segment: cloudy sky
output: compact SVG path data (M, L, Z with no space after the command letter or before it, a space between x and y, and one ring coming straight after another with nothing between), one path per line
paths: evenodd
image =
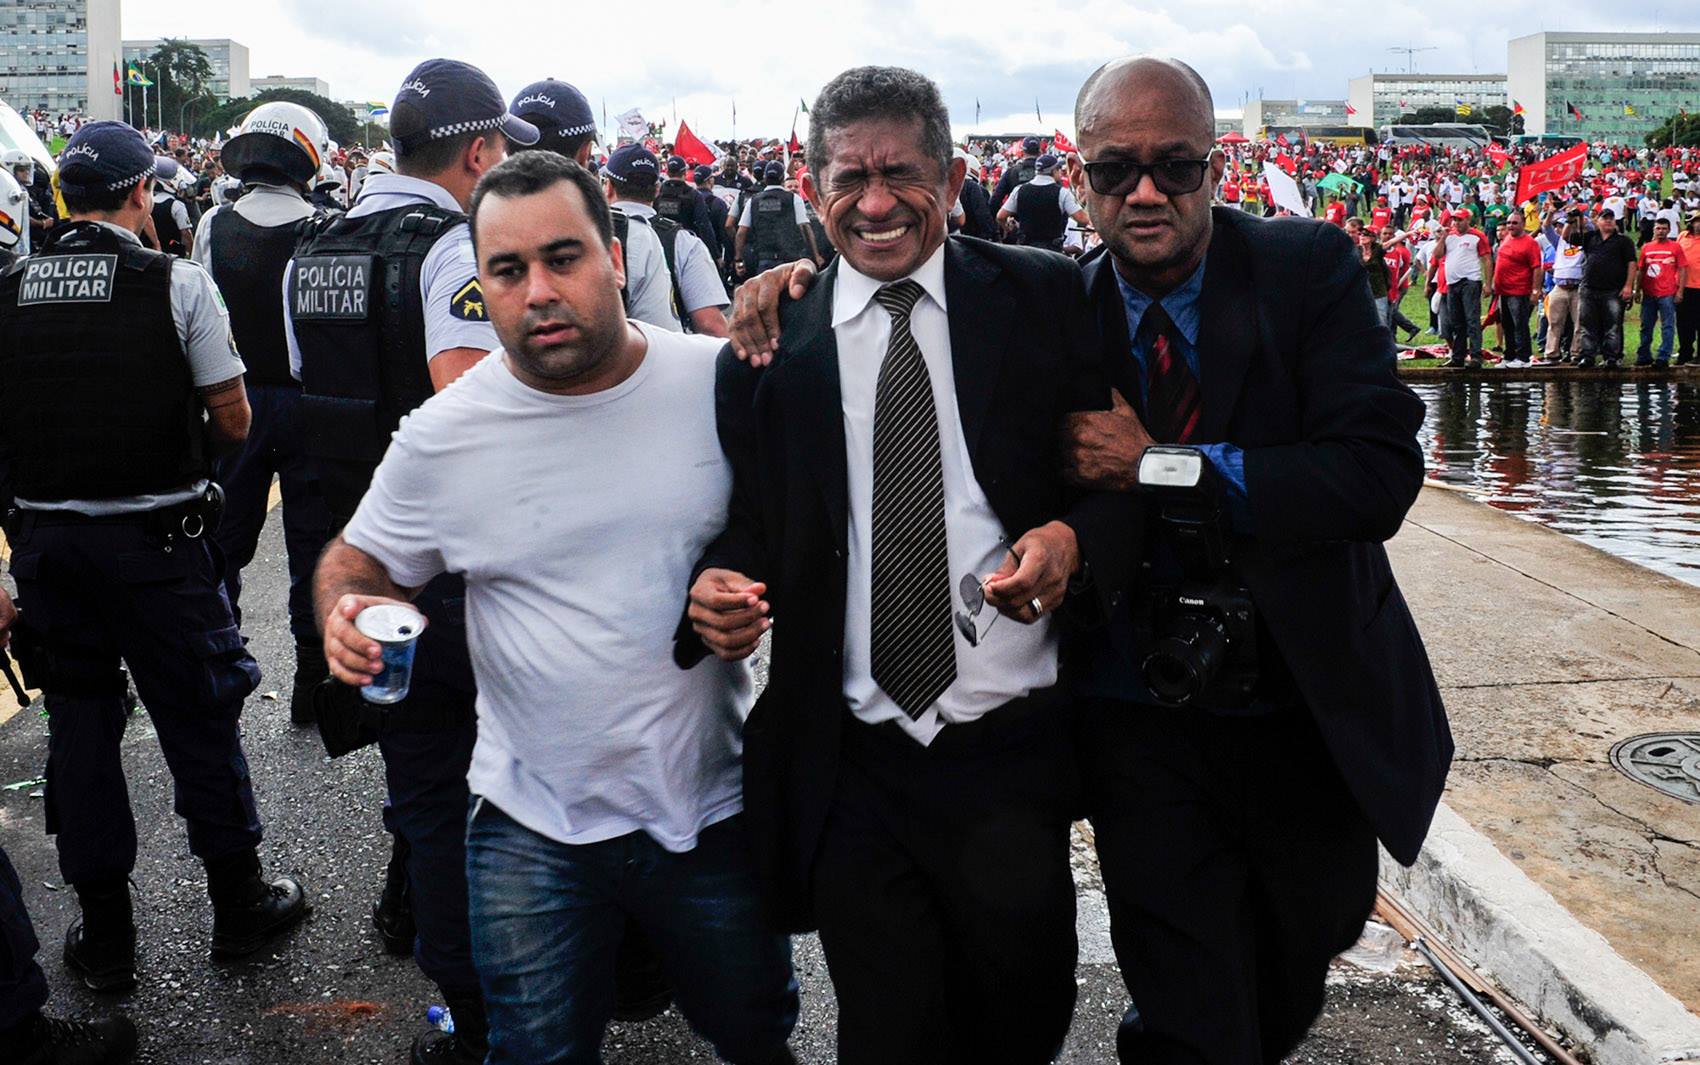
M1507 38L1543 30L1700 31L1700 6L1689 0L1653 0L1653 6L1555 5L1528 0L1432 0L1342 4L1335 0L1195 0L1170 8L1154 0L982 0L972 5L873 0L801 3L766 0L651 0L635 4L595 4L558 0L278 0L265 4L184 5L178 0L123 0L124 37L230 37L250 47L252 75L314 75L329 82L335 98L388 101L413 64L432 55L463 59L487 70L509 98L529 81L553 76L573 83L610 116L636 106L651 120L682 118L706 137L730 137L735 99L739 135L786 133L799 97L810 100L832 73L863 63L904 64L938 81L959 132L1031 130L1036 100L1045 127L1073 131L1069 117L1075 92L1086 74L1109 57L1138 52L1166 53L1193 63L1211 84L1219 112L1237 111L1244 98L1342 98L1348 78L1374 70L1405 70L1406 59L1390 47L1433 47L1416 56L1417 69L1449 73L1504 72ZM1564 6L1583 9L1575 18L1559 13Z

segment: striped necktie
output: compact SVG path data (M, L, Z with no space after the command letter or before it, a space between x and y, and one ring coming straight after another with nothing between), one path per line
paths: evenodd
M910 313L923 291L917 282L905 280L881 288L874 298L891 316L890 338L876 386L873 441L870 661L872 678L911 719L918 719L956 678L956 669L938 421L928 369L910 330Z
M1145 409L1146 429L1158 443L1184 444L1190 442L1197 429L1201 411L1201 398L1198 380L1181 354L1178 330L1160 303L1153 301L1144 313L1138 331L1145 354L1147 389Z

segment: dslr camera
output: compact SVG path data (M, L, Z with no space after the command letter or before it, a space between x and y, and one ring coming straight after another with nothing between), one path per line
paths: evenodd
M1201 450L1184 446L1158 445L1146 448L1136 470L1138 487L1157 505L1158 542L1178 564L1178 582L1150 585L1143 635L1135 653L1145 685L1161 703L1172 706L1240 707L1249 703L1259 676L1256 617L1249 590L1233 581L1227 520L1221 509L1213 469Z

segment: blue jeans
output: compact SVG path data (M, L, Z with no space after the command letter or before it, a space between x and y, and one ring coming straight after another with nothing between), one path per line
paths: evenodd
M1646 362L1650 358L1655 321L1659 327L1660 339L1657 361L1666 363L1671 356L1675 340L1676 326L1676 307L1675 296L1647 296L1643 294L1641 313L1641 335L1637 362Z
M1446 326L1453 360L1482 359L1481 311L1482 282L1476 279L1450 280L1445 298Z
M702 831L695 849L682 854L669 853L642 831L583 846L563 844L523 827L486 799L474 796L468 821L467 865L473 957L480 979L490 1025L489 1065L596 1065L615 999L615 960L628 914L642 927L662 960L681 1012L723 1059L738 1065L760 1065L781 1060L799 1009L798 986L792 971L789 939L763 921L752 875L741 815L717 823Z
M1528 295L1500 295L1500 315L1505 342L1504 356L1506 360L1530 361L1532 355L1529 328L1530 319L1533 309L1533 301Z

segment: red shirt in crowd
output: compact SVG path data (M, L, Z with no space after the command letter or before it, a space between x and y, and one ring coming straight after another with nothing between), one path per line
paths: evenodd
M1678 271L1688 265L1681 247L1676 240L1667 239L1660 241L1651 241L1642 247L1640 256L1641 290L1644 295L1651 297L1675 296L1678 289Z
M1346 205L1342 202L1337 200L1328 204L1325 211L1325 221L1333 225L1343 227L1346 217Z
M1390 208L1377 206L1372 212L1371 217L1370 228L1378 233L1391 222L1392 212Z
M1542 253L1536 240L1525 233L1519 237L1505 239L1499 247L1494 272L1494 292L1499 295L1528 296L1537 290L1536 279L1543 274Z

